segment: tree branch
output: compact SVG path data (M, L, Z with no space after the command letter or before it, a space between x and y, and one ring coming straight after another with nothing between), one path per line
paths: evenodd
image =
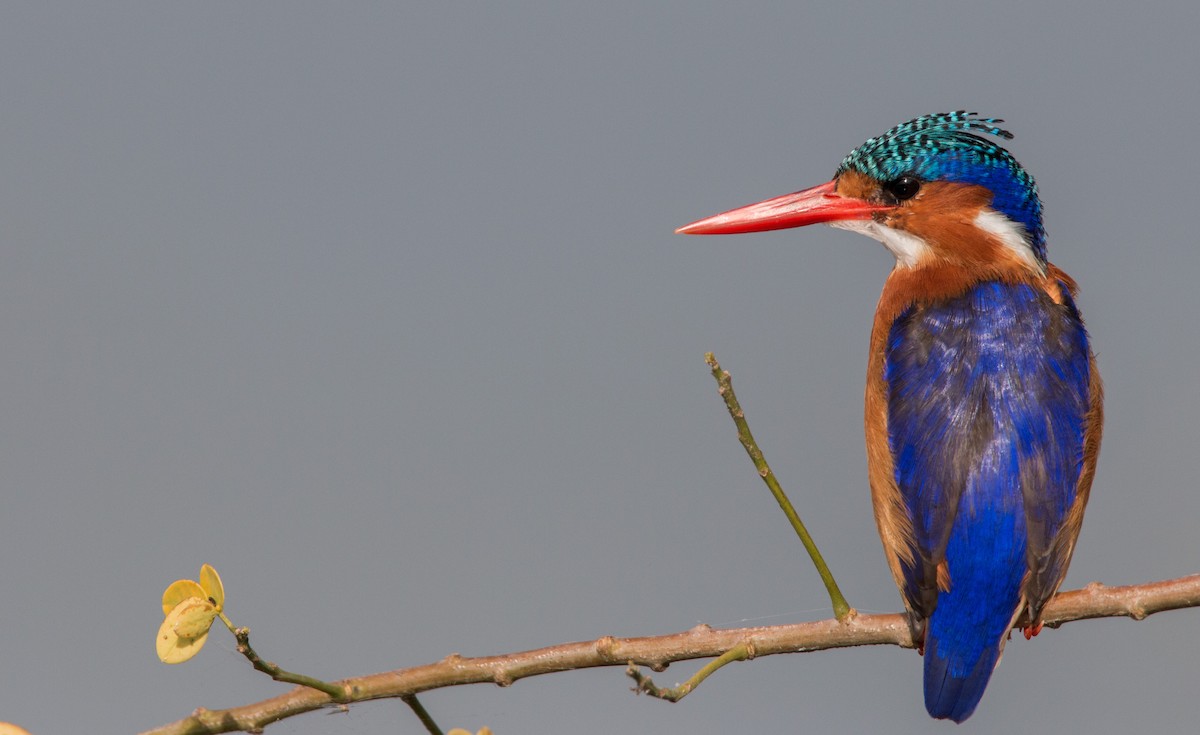
M467 684L491 682L505 687L522 678L570 670L604 666L627 666L630 662L660 671L672 662L720 656L739 644L747 644L755 656L812 651L852 646L888 644L913 648L907 621L902 614L858 615L842 622L832 619L787 625L718 630L703 624L687 631L663 636L631 638L603 637L592 641L567 643L529 651L488 657L464 658L455 653L438 662L416 667L351 678L329 683L348 694L345 702L407 697L429 690ZM1093 582L1082 589L1059 594L1046 607L1042 616L1047 626L1054 627L1077 620L1124 616L1139 620L1160 611L1200 606L1200 574L1141 585L1110 587ZM148 731L142 735L204 735L237 731L258 732L271 723L306 712L336 705L327 694L303 686L270 699L226 710L199 709L185 719Z

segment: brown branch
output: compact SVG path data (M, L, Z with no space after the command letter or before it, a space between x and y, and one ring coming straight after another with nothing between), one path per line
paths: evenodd
M604 666L624 666L633 663L661 671L671 662L719 656L739 644L746 644L755 656L811 651L853 646L889 644L913 648L906 619L900 614L858 615L842 623L833 619L787 625L719 630L702 625L687 631L663 636L631 638L604 637L593 641L568 643L508 655L468 658L453 654L439 662L417 667L362 676L330 683L347 694L346 702L411 696L428 690L473 683L494 683L505 687L522 678L570 670ZM1159 611L1200 606L1200 574L1187 577L1140 585L1109 587L1094 582L1079 590L1061 593L1048 604L1043 615L1046 625L1055 627L1071 621L1102 617L1128 617L1139 620ZM335 705L327 694L303 686L267 700L226 710L199 709L184 719L147 732L142 735L203 735L236 731L258 732L271 723L309 711Z

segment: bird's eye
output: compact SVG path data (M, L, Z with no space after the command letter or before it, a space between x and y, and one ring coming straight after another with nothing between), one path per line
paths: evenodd
M883 188L898 201L904 201L909 199L916 195L920 188L921 182L916 177L909 175L903 175L884 184Z

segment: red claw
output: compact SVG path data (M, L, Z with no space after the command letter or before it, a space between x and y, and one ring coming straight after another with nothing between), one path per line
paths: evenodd
M1028 626L1022 629L1026 640L1029 640L1038 635L1043 630L1043 623L1039 621L1036 626Z

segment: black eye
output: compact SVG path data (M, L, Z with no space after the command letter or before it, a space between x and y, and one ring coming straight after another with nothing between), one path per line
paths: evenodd
M904 201L909 199L916 195L920 188L921 182L916 177L909 175L903 175L895 179L884 184L882 187L898 201Z

